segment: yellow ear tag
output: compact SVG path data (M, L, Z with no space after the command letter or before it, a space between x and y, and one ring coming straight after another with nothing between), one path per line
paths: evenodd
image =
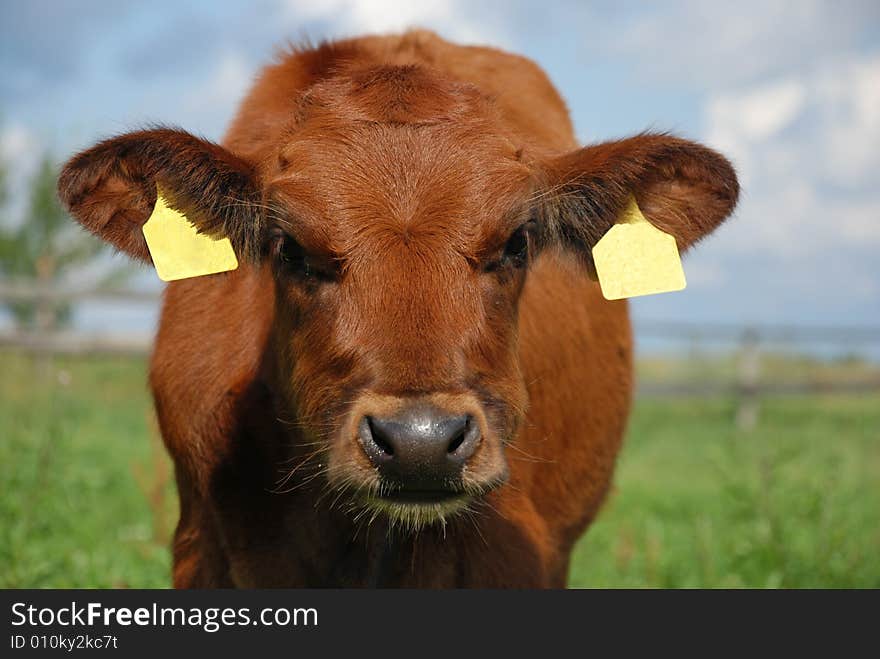
M655 227L645 218L638 206L632 195L616 224L593 246L592 253L603 297L610 300L681 290L685 288L686 282L675 238Z
M152 214L142 228L158 277L165 282L234 270L238 267L238 261L228 238L215 239L209 236L198 233L195 226L189 222L184 215L168 206L160 191Z

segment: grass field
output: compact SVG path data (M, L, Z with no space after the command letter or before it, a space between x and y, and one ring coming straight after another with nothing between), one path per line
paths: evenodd
M880 587L880 396L862 395L765 400L757 429L745 435L733 429L733 403L723 400L641 400L637 403L614 489L602 514L578 547L570 570L573 587ZM0 352L0 587L166 587L169 583L168 538L175 519L175 502L170 467L159 444L145 383L144 363L137 360L60 360L41 376L28 358Z

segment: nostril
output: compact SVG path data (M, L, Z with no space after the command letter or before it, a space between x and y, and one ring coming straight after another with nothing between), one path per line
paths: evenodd
M458 436L454 438L452 442L449 446L447 453L452 454L460 447L464 441L465 434L463 430Z
M463 426L453 438L448 447L447 452L450 454L454 454L461 446L464 442L472 422L470 418L468 418Z
M386 456L394 456L394 450L392 446L383 435L381 430L370 416L365 417L366 425L369 430L369 433L373 442Z
M447 449L448 456L457 462L465 461L471 457L475 451L480 439L480 433L478 425L472 416L467 416L449 443Z

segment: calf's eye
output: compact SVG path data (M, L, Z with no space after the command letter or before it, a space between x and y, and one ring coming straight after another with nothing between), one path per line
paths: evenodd
M309 257L297 241L289 236L285 235L278 238L276 250L278 260L286 270L304 277L310 278L315 274L314 269Z
M505 246L502 258L502 263L516 267L522 267L526 265L528 261L531 235L535 225L534 221L530 221L519 227L509 238Z

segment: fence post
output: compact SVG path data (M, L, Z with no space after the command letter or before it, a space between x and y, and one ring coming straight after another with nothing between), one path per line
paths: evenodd
M52 260L44 256L37 259L36 267L37 273L36 288L38 294L35 300L34 313L34 333L40 337L48 337L55 331L57 324L57 305L51 296L51 280L53 265ZM52 373L53 355L49 350L36 355L36 360L38 377L49 379Z
M737 364L737 383L738 405L736 413L736 425L738 429L745 431L752 430L757 424L759 408L758 385L760 374L759 333L753 328L747 328L742 334L740 341L740 347Z

